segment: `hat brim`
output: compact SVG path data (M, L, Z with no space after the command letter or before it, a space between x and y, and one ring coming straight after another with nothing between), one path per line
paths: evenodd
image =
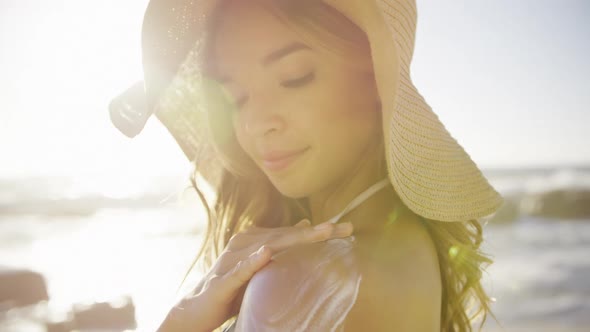
M409 70L413 51L417 15L415 1L327 1L357 24L367 34L370 43L377 86L382 103L384 140L389 179L402 201L415 213L429 219L448 222L465 221L490 217L499 209L503 202L501 195L491 186L480 170L464 149L450 134L412 83ZM156 111L156 116L168 129L190 160L214 152L203 136L203 119L197 119L178 108L164 107ZM191 9L198 18L197 27L192 31L201 31L219 0L202 0L193 2ZM213 170L221 168L209 164L206 168ZM178 86L172 88L174 94L178 94ZM209 160L215 161L215 156L208 156ZM359 11L359 2L365 6ZM200 51L195 47L194 52Z

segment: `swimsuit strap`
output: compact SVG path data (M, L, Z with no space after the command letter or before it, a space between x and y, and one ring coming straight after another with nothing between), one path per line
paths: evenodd
M357 207L366 200L374 194L380 190L384 188L390 183L388 178L384 178L367 189L352 200L340 213L333 217L328 220L332 223L337 223L341 217L352 210Z

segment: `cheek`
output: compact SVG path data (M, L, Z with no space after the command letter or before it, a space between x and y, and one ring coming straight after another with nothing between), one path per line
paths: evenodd
M310 124L320 127L324 130L331 131L347 131L352 130L351 134L358 131L363 131L367 126L372 127L378 120L380 110L378 108L378 99L376 90L365 77L358 75L333 75L331 79L322 84L318 89L319 93L315 97L315 104L307 109L314 110Z
M319 152L326 155L339 154L349 154L345 159L363 151L380 129L380 111L378 107L378 100L376 89L372 87L369 81L359 76L336 76L320 89L323 93L316 97L313 105L307 109L312 111L301 125L306 126L306 130L313 134Z

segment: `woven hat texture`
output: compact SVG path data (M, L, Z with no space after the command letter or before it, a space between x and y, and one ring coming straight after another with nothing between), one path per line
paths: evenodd
M348 17L365 31L369 39L378 89L382 104L384 136L389 179L403 202L414 212L428 219L451 222L487 218L491 217L503 203L502 197L489 183L467 152L451 135L413 84L410 73L410 66L413 55L417 20L416 0L325 0L332 6ZM206 140L206 127L198 112L189 112L181 103L200 103L197 89L203 86L204 79L197 66L191 65L199 62L206 25L218 0L152 0L146 12L143 29L145 89L150 107L154 107L156 116L168 129L177 141L189 159L208 160L198 165L200 171L213 177L220 167L214 150Z

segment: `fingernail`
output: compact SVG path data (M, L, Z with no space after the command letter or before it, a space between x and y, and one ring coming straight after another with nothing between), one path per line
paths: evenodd
M256 253L256 256L259 257L262 255L266 248L267 247L263 246L259 248Z
M314 227L314 230L323 230L328 228L331 227L331 223L329 222L325 222L320 224L319 224Z
M302 219L304 220L300 221L300 223L308 225L308 226L312 224L311 223L309 219Z

